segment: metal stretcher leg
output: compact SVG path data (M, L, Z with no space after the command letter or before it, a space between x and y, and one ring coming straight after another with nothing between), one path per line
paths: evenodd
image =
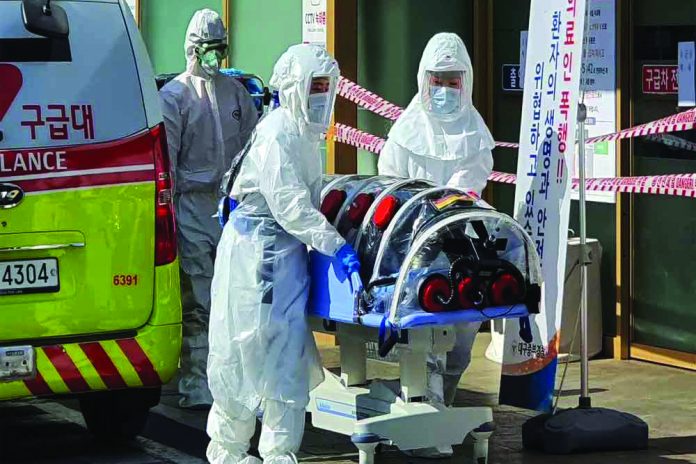
M350 436L359 451L359 464L374 464L376 447L381 443L390 444L402 450L422 449L434 446L457 445L463 443L466 438L473 440L474 460L475 464L487 464L488 440L493 430L493 417L491 407L449 408L422 401L426 391L427 382L426 365L428 352L444 353L454 345L454 331L445 327L409 331L406 342L398 345L401 382L387 381L376 381L366 384L366 356L365 341L377 339L376 330L351 324L340 324L338 328L341 350L341 377L325 370L325 381L310 393L309 410L315 427Z

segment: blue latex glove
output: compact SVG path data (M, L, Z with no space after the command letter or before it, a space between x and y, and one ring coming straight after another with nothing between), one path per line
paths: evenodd
M351 276L351 275L360 271L360 263L357 254L353 248L350 244L347 243L339 249L336 253L335 258L340 264L346 276Z
M217 215L220 226L224 228L225 224L228 222L229 216L234 209L238 206L237 201L228 197L223 197L220 201L218 205L218 211Z

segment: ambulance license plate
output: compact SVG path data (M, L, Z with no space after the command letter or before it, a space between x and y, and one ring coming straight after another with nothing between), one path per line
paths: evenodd
M11 381L25 379L34 378L36 374L36 368L34 347L29 346L16 346L12 347L0 347L0 382Z
M14 261L0 261L0 295L12 295L32 293L51 293L60 291L58 260L54 258L41 259Z

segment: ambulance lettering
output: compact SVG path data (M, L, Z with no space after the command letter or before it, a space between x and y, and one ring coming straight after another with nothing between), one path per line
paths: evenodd
M37 140L42 132L47 130L49 140L69 140L75 137L80 137L84 140L95 140L95 134L92 105L67 105L51 104L44 106L36 104L29 104L21 106L28 118L20 122L21 127L26 127L32 140Z
M64 171L68 169L66 162L66 151L48 151L39 151L17 152L13 154L0 152L0 173L22 174L43 172L60 171Z

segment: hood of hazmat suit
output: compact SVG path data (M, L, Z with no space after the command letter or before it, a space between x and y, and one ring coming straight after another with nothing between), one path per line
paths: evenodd
M466 47L460 37L452 33L441 33L434 36L428 43L423 53L417 77L419 91L390 131L388 141L380 155L379 174L415 178L424 178L440 184L482 192L493 166L491 150L495 147L495 143L485 123L473 104L473 67ZM458 89L442 87L432 83L433 76L446 74L458 76L460 84Z
M195 13L188 27L185 42L187 69L161 89L160 96L169 150L174 187L182 286L183 322L182 378L179 384L179 391L183 397L180 405L192 407L211 403L206 377L208 315L210 308L210 288L213 272L215 248L220 237L220 228L213 216L217 206L217 189L226 169L248 140L257 120L257 112L250 94L235 78L204 70L196 50L209 45L222 50L226 47L227 36L222 20L213 10L202 10Z
M327 127L327 118L322 116L320 122L310 116L310 92L313 78L320 77L329 82L327 99L332 106L339 73L338 63L323 49L309 44L290 47L276 64L270 84L279 90L281 106L262 119L255 130L251 144L232 187L231 195L239 204L226 222L218 248L213 283L208 367L209 385L215 401L208 422L208 433L212 437L207 456L211 462L228 462L226 456L241 460L254 430L255 411L263 407L263 431L259 448L265 462L286 462L299 447L304 427L304 410L309 400L309 392L322 381L323 374L317 350L306 319L309 283L307 245L326 255L334 255L346 242L319 211L322 182L322 169L319 145L320 135Z

